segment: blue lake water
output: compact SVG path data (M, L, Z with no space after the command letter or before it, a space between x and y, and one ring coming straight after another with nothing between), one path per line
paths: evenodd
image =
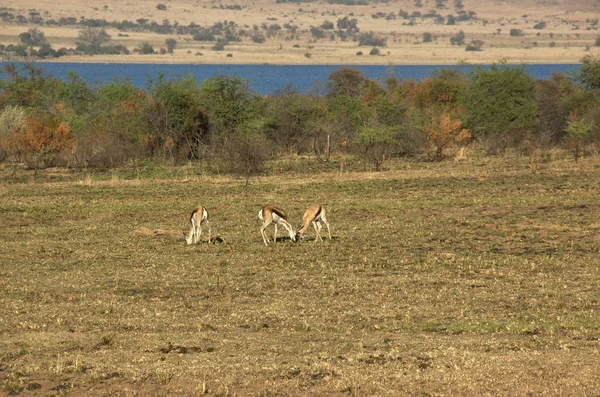
M161 73L168 78L178 78L191 73L200 84L202 80L219 75L238 76L249 82L251 91L264 95L272 94L291 85L303 93L314 90L318 93L324 93L328 76L334 71L346 65L231 65L157 64L115 64L93 63L35 63L35 66L43 69L45 74L66 80L69 71L73 71L91 86L100 85L111 81L116 78L120 79L129 78L134 85L142 88L146 87L148 79L156 79ZM454 69L466 72L472 70L470 65L395 65L391 66L371 65L353 65L350 67L358 69L369 78L384 81L391 73L399 79L410 79L421 80L442 69ZM580 68L578 64L535 64L525 66L527 73L538 79L547 79L554 72L572 74ZM15 63L20 69L24 63ZM0 77L4 78L6 73L1 73ZM0 63L2 67L7 63Z

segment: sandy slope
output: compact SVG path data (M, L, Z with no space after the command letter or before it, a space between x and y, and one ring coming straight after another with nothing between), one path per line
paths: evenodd
M415 7L414 0L399 0L382 3L371 0L371 5L363 6L330 5L324 0L311 3L294 3L277 4L275 0L239 1L179 0L165 1L166 10L157 10L158 0L132 0L128 1L108 0L101 3L77 0L54 1L46 0L4 0L1 10L28 17L31 12L39 12L44 20L72 17L113 21L145 19L162 23L166 20L171 24L187 25L193 22L201 26L211 26L218 21L235 21L240 28L251 29L257 26L288 23L298 27L298 37L291 39L284 33L276 34L261 45L246 39L240 43L231 43L222 51L214 51L211 43L194 41L187 35L162 35L149 32L119 32L114 29L108 29L113 44L121 44L132 50L147 41L156 49L164 47L165 38L175 38L178 44L174 54L106 56L83 57L79 56L62 57L58 61L89 62L215 63L328 64L453 64L459 62L489 63L505 59L515 63L576 63L586 54L597 55L600 51L594 44L599 34L597 20L600 16L599 2L595 0L515 0L509 1L477 0L463 0L463 11L475 13L476 19L461 22L452 26L434 23L431 19L416 18L413 26L403 19L373 18L377 14L381 15L398 14L401 9L410 13L418 11L423 14L434 11L443 16L456 15L455 0L447 0L445 8L437 8L435 0L423 0L423 7ZM308 30L313 26L319 26L325 21L335 22L342 17L356 18L361 32L372 32L387 39L387 46L382 48L379 56L368 56L371 47L360 47L356 42L324 39L314 41ZM0 44L19 43L19 34L35 27L43 31L54 48L74 47L79 32L75 26L21 25L0 21ZM482 51L465 51L465 46L450 46L450 38L461 30L465 33L467 43L477 39L483 41ZM524 36L516 37L508 35L511 29L521 29ZM243 10L221 9L222 5L241 5ZM427 43L423 42L423 33L431 33L434 41ZM547 24L544 29L533 29L541 20ZM360 50L364 55L356 55Z

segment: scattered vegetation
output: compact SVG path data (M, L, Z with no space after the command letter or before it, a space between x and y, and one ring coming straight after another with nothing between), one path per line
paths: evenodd
M240 173L248 178L263 171L265 162L290 153L301 155L313 154L326 163L335 152L355 155L363 161L364 168L382 169L389 158L406 156L438 161L473 143L492 153L502 153L511 148L548 148L576 143L577 157L593 152L599 142L600 110L598 60L586 56L577 77L557 75L548 80L536 81L521 68L497 63L488 69L476 67L467 75L447 70L420 81L388 79L385 85L367 78L354 68L342 68L329 75L327 95L314 97L291 91L262 97L250 92L246 81L233 77L214 77L199 84L191 77L151 81L146 89L135 88L127 81L115 81L93 89L72 72L67 82L43 74L42 69L27 64L22 70L11 64L5 66L6 76L1 82L0 120L4 120L0 157L9 162L23 162L36 169L57 165L81 167L107 167L154 159L179 163L198 160L214 171ZM144 54L155 51L149 43L137 50ZM370 55L379 55L379 49L373 46ZM345 141L343 149L337 144Z
M465 41L465 35L463 31L462 30L450 38L450 41L451 45L461 46L464 45Z
M472 40L471 43L470 43L465 47L466 51L482 51L481 47L483 46L484 42L481 40Z
M0 18L6 23L23 25L28 24L43 26L68 26L79 27L81 35L92 33L91 29L106 34L107 29L114 29L119 32L114 44L110 44L111 38L107 35L102 42L94 41L94 37L79 37L74 47L55 49L45 40L44 33L38 28L33 28L20 34L20 44L0 44L0 54L10 61L26 61L30 59L58 57L69 55L126 54L139 51L143 43L136 43L136 48L128 48L118 42L120 37L131 37L128 32L145 32L182 37L181 43L193 41L213 43L212 48L221 52L232 42L246 42L256 44L266 44L270 40L298 41L303 40L334 41L338 40L356 42L359 46L382 47L390 40L397 42L401 41L395 32L385 33L366 32L361 34L357 19L352 12L339 18L335 21L327 19L313 26L298 26L288 22L282 24L265 22L251 26L247 25L240 26L232 19L217 22L212 25L202 26L193 21L187 25L167 19L156 21L145 18L133 20L122 19L114 21L98 18L84 18L69 16L64 16L54 19L47 13L43 13L33 10L27 15L17 15L8 9L0 12ZM454 4L453 13L442 15L439 10L447 10L451 8L447 1L437 0L431 4L434 9L422 11L424 3L419 0L414 1L412 12L401 8L397 13L390 11L372 13L371 17L389 20L402 19L402 25L415 25L432 20L438 24L456 25L462 22L476 20L478 15L473 11L465 10L462 3ZM466 48L467 51L480 51L482 47L475 44L481 39L473 38L473 42L466 43L463 31L460 31L449 39L452 45ZM342 4L359 7L373 3L367 0L327 0L332 4ZM243 6L235 4L213 4L212 8L235 11L242 10ZM168 46L153 52L157 54L171 54L173 49ZM277 3L291 2L296 3L314 3L314 0L281 0ZM524 32L520 29L511 29L510 36L523 36ZM540 30L546 27L547 21L536 22L534 28ZM424 44L434 39L431 33L424 33L423 38ZM597 29L597 21L586 21L589 29ZM164 11L169 10L167 5L160 3L155 8ZM335 11L321 14L335 16ZM308 11L300 8L298 12L303 13ZM197 53L197 48L188 50ZM266 18L273 21L278 18ZM109 11L106 5L103 10ZM556 45L551 41L550 46Z

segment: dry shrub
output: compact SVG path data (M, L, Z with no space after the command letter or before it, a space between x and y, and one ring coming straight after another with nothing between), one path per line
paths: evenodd
M423 128L432 146L432 150L429 156L434 160L439 161L443 159L444 154L443 153L444 149L453 145L459 145L468 141L471 137L470 131L462 127L462 122L459 120L453 120L449 114L445 110L438 116L433 116L430 123Z
M68 164L69 160L74 148L75 141L71 133L71 129L69 124L65 122L60 122L54 127L55 121L49 118L46 122L40 121L36 116L32 115L28 117L25 125L20 129L4 139L4 145L8 153L14 156L17 161L22 161L26 163L28 167L35 168L43 168L53 166Z
M248 134L229 137L220 141L220 149L217 153L218 157L216 163L221 171L242 176L248 180L251 176L260 174L264 169L265 164L269 156L270 148L269 142L264 136L256 134Z
M132 159L141 157L145 152L144 148L139 145L122 141L116 137L102 132L96 133L81 137L77 141L77 145L74 151L77 166L81 167L104 168L109 168L126 164Z

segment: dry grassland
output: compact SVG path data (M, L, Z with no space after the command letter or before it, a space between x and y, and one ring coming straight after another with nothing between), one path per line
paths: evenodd
M1 168L0 201L0 395L59 396L319 395L522 396L597 396L600 389L600 243L598 157L574 162L559 154L538 166L533 174L528 158L470 158L463 162L425 163L398 162L382 173L335 173L336 164L312 174L296 170L321 168L309 159L276 163L269 175L245 183L237 179L204 175L197 168L147 168L94 175L51 169L34 176L34 172ZM321 201L329 208L334 240L294 243L282 237L267 247L262 244L256 212L265 203L279 204L288 211L295 226L304 208L313 201ZM208 207L219 243L185 246L182 234L189 211L200 202Z
M132 50L146 41L157 49L165 46L165 38L175 38L179 44L172 55L71 56L57 59L64 62L215 63L323 64L455 64L460 62L489 63L507 59L512 63L576 63L587 54L597 55L600 49L594 45L598 32L597 20L600 15L600 2L596 0L514 0L508 1L478 0L464 0L462 10L475 12L477 18L451 26L434 23L431 18L417 19L414 26L401 19L372 18L375 13L398 14L401 9L410 13L418 11L424 14L434 10L440 15L457 14L452 0L446 1L446 8L436 8L435 0L423 0L423 7L416 8L413 0L375 2L367 6L330 5L325 0L314 3L290 3L278 4L273 0L237 1L178 0L161 2L168 7L164 12L155 8L161 1L153 0L88 2L77 0L52 1L48 0L5 0L1 6L14 13L28 16L31 11L38 11L44 19L69 17L118 21L144 18L161 24L165 19L172 23L187 25L193 22L201 26L212 26L215 22L233 21L243 28L252 29L254 25L287 23L298 26L299 38L287 39L283 33L267 39L262 45L247 39L240 43L232 43L223 51L212 51L213 44L194 41L188 36L166 35L144 32L127 32L126 37L113 29L108 30L114 44L122 44ZM387 46L382 48L380 56L368 56L371 47L359 47L356 42L346 41L314 40L308 32L312 26L318 27L325 21L335 22L342 17L356 18L361 32L372 32L387 39ZM0 21L0 44L19 43L18 35L36 26L44 32L54 48L74 48L79 30L74 26L44 26L7 24ZM450 37L463 30L468 44L474 39L484 41L483 51L465 51L465 46L450 46ZM511 37L508 32L512 29L523 30L523 36ZM432 33L434 40L428 43L423 42L423 33ZM221 9L222 5L240 5L242 10ZM544 29L533 29L541 21L547 24ZM357 56L357 51L362 51L365 56Z

